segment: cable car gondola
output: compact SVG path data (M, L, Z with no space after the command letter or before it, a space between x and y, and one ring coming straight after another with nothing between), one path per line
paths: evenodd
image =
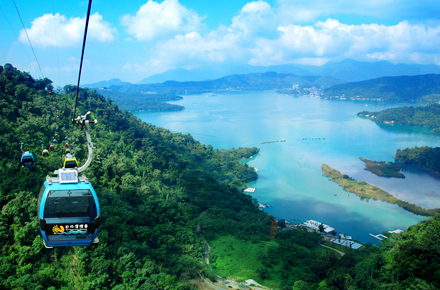
M20 163L22 167L27 167L25 168L34 167L35 163L35 160L33 154L28 151L23 151L23 149L22 148L24 143L22 142L20 142L20 148L22 152L22 155L20 159Z
M69 151L71 150L67 148L66 150L65 148L65 153L66 155L72 152Z
M78 167L78 163L75 157L71 156L73 155L69 153L67 153L64 160L63 167L66 168L74 168Z
M67 143L65 143L65 147L68 148L69 148L69 144Z
M93 155L93 144L90 137L89 122L86 117L90 112L85 115L77 118L75 122L86 128L87 141L88 147L88 158L85 164L79 168L62 168L54 172L58 177L51 177L47 176L39 194L37 207L37 211L41 234L43 238L45 246L49 248L63 246L77 246L98 245L99 241L97 237L101 219L100 207L97 196L90 181L85 175L79 176L79 173L83 171L90 165Z
M54 151L55 147L54 145L50 145L49 148L50 151Z
M27 167L25 168L34 167L35 163L35 158L34 160L33 154L28 151L26 151L22 154L21 159L21 163L22 167Z
M53 143L56 144L57 144L57 140L55 139L53 139Z
M44 158L48 158L49 156L50 155L48 150L46 149L45 148L42 152L43 159ZM52 144L51 146L53 146Z

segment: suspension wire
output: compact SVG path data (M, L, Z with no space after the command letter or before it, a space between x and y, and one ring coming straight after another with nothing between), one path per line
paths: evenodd
M72 121L72 124L76 116L76 112L77 102L78 98L80 81L82 68L84 54L86 41L88 28L89 21L91 8L92 2L92 0L89 0L87 16L86 20L84 36L82 50L80 65L79 72L78 81L76 91L75 104L74 109L74 113Z
M41 73L43 77L44 78L45 78L40 65L36 55L34 49L32 45L26 29L25 27L22 19L17 6L15 2L15 0L13 0L15 7L20 19L25 32L28 39L29 43L31 47L36 60Z
M55 35L56 47L57 62L58 70L58 82L61 83L60 73L59 58L58 53L58 49L57 32L55 22L55 13L54 4L54 0L52 0L53 16L54 14L53 23Z
M13 33L17 39L19 38L8 19L6 15L1 8L0 6L0 10L8 23ZM32 63L32 61L26 51L23 45L19 40L18 42L22 48L26 55L29 60L30 63Z

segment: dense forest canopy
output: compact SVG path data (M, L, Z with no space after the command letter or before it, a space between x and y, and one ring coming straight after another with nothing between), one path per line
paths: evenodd
M377 112L364 111L357 113L358 116L370 118L372 120L378 123L387 123L403 125L410 125L428 127L436 128L431 132L436 133L440 133L440 104L430 104L425 106L420 107L404 106L405 107L392 108Z
M419 147L407 148L403 150L397 150L396 152L395 159L402 162L409 164L419 165L440 172L440 147L436 147L434 148L426 146Z
M429 95L438 94L440 90L440 74L425 74L427 75L408 76L382 77L370 80L340 84L335 85L326 89L325 94L326 97L339 96L345 95L345 97L352 98L380 98L389 101L413 101L429 99Z
M244 148L220 150L199 143L188 134L175 133L143 122L93 91L79 89L78 112L92 111L91 119L97 119L99 123L90 129L95 147L93 163L86 171L99 197L102 215L99 247L44 248L39 232L36 214L36 196L46 175L61 167L64 147L59 143L48 159L43 159L39 153L53 139L56 128L60 128L58 140L68 137L69 143L76 142L76 156L81 166L86 160L85 134L71 125L75 86L67 86L65 94L49 93L52 82L48 79L35 80L27 73L0 67L0 171L3 177L0 181L0 248L0 289L180 289L194 289L190 282L199 272L215 280L214 271L203 262L202 255L204 246L201 234L209 241L225 236L233 236L242 242L263 243L271 239L270 229L274 219L258 208L256 200L242 192L248 182L258 177L254 169L237 161L258 153L259 148ZM321 236L303 231L280 231L275 241L280 247L271 251L269 256L260 256L258 281L264 284L266 279L277 278L281 289L409 289L432 289L440 287L439 235L440 219L438 215L411 227L405 234L390 237L382 247L366 246L360 251L350 251L340 260L332 252L318 251ZM20 168L20 141L24 142L24 149L34 153L36 164L33 168Z

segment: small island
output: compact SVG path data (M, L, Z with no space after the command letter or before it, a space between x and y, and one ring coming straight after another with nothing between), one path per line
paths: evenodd
M385 177L405 178L405 175L399 172L404 167L393 162L375 161L369 160L362 157L358 158L364 162L365 162L366 166L365 170L369 171L378 176Z
M321 168L324 173L323 175L330 178L330 180L336 182L348 192L354 193L363 199L369 200L370 198L374 200L381 200L390 203L396 204L401 207L413 213L421 215L429 216L433 216L440 213L440 208L430 209L426 209L411 203L398 199L387 192L377 187L371 185L364 181L359 182L353 179L347 175L343 175L340 171L336 170L325 164L323 164Z

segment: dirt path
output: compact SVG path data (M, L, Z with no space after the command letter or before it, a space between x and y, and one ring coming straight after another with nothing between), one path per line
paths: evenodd
M341 251L335 249L328 246L324 245L321 244L321 246L332 250L338 252L341 256L341 257L345 255L345 253Z

